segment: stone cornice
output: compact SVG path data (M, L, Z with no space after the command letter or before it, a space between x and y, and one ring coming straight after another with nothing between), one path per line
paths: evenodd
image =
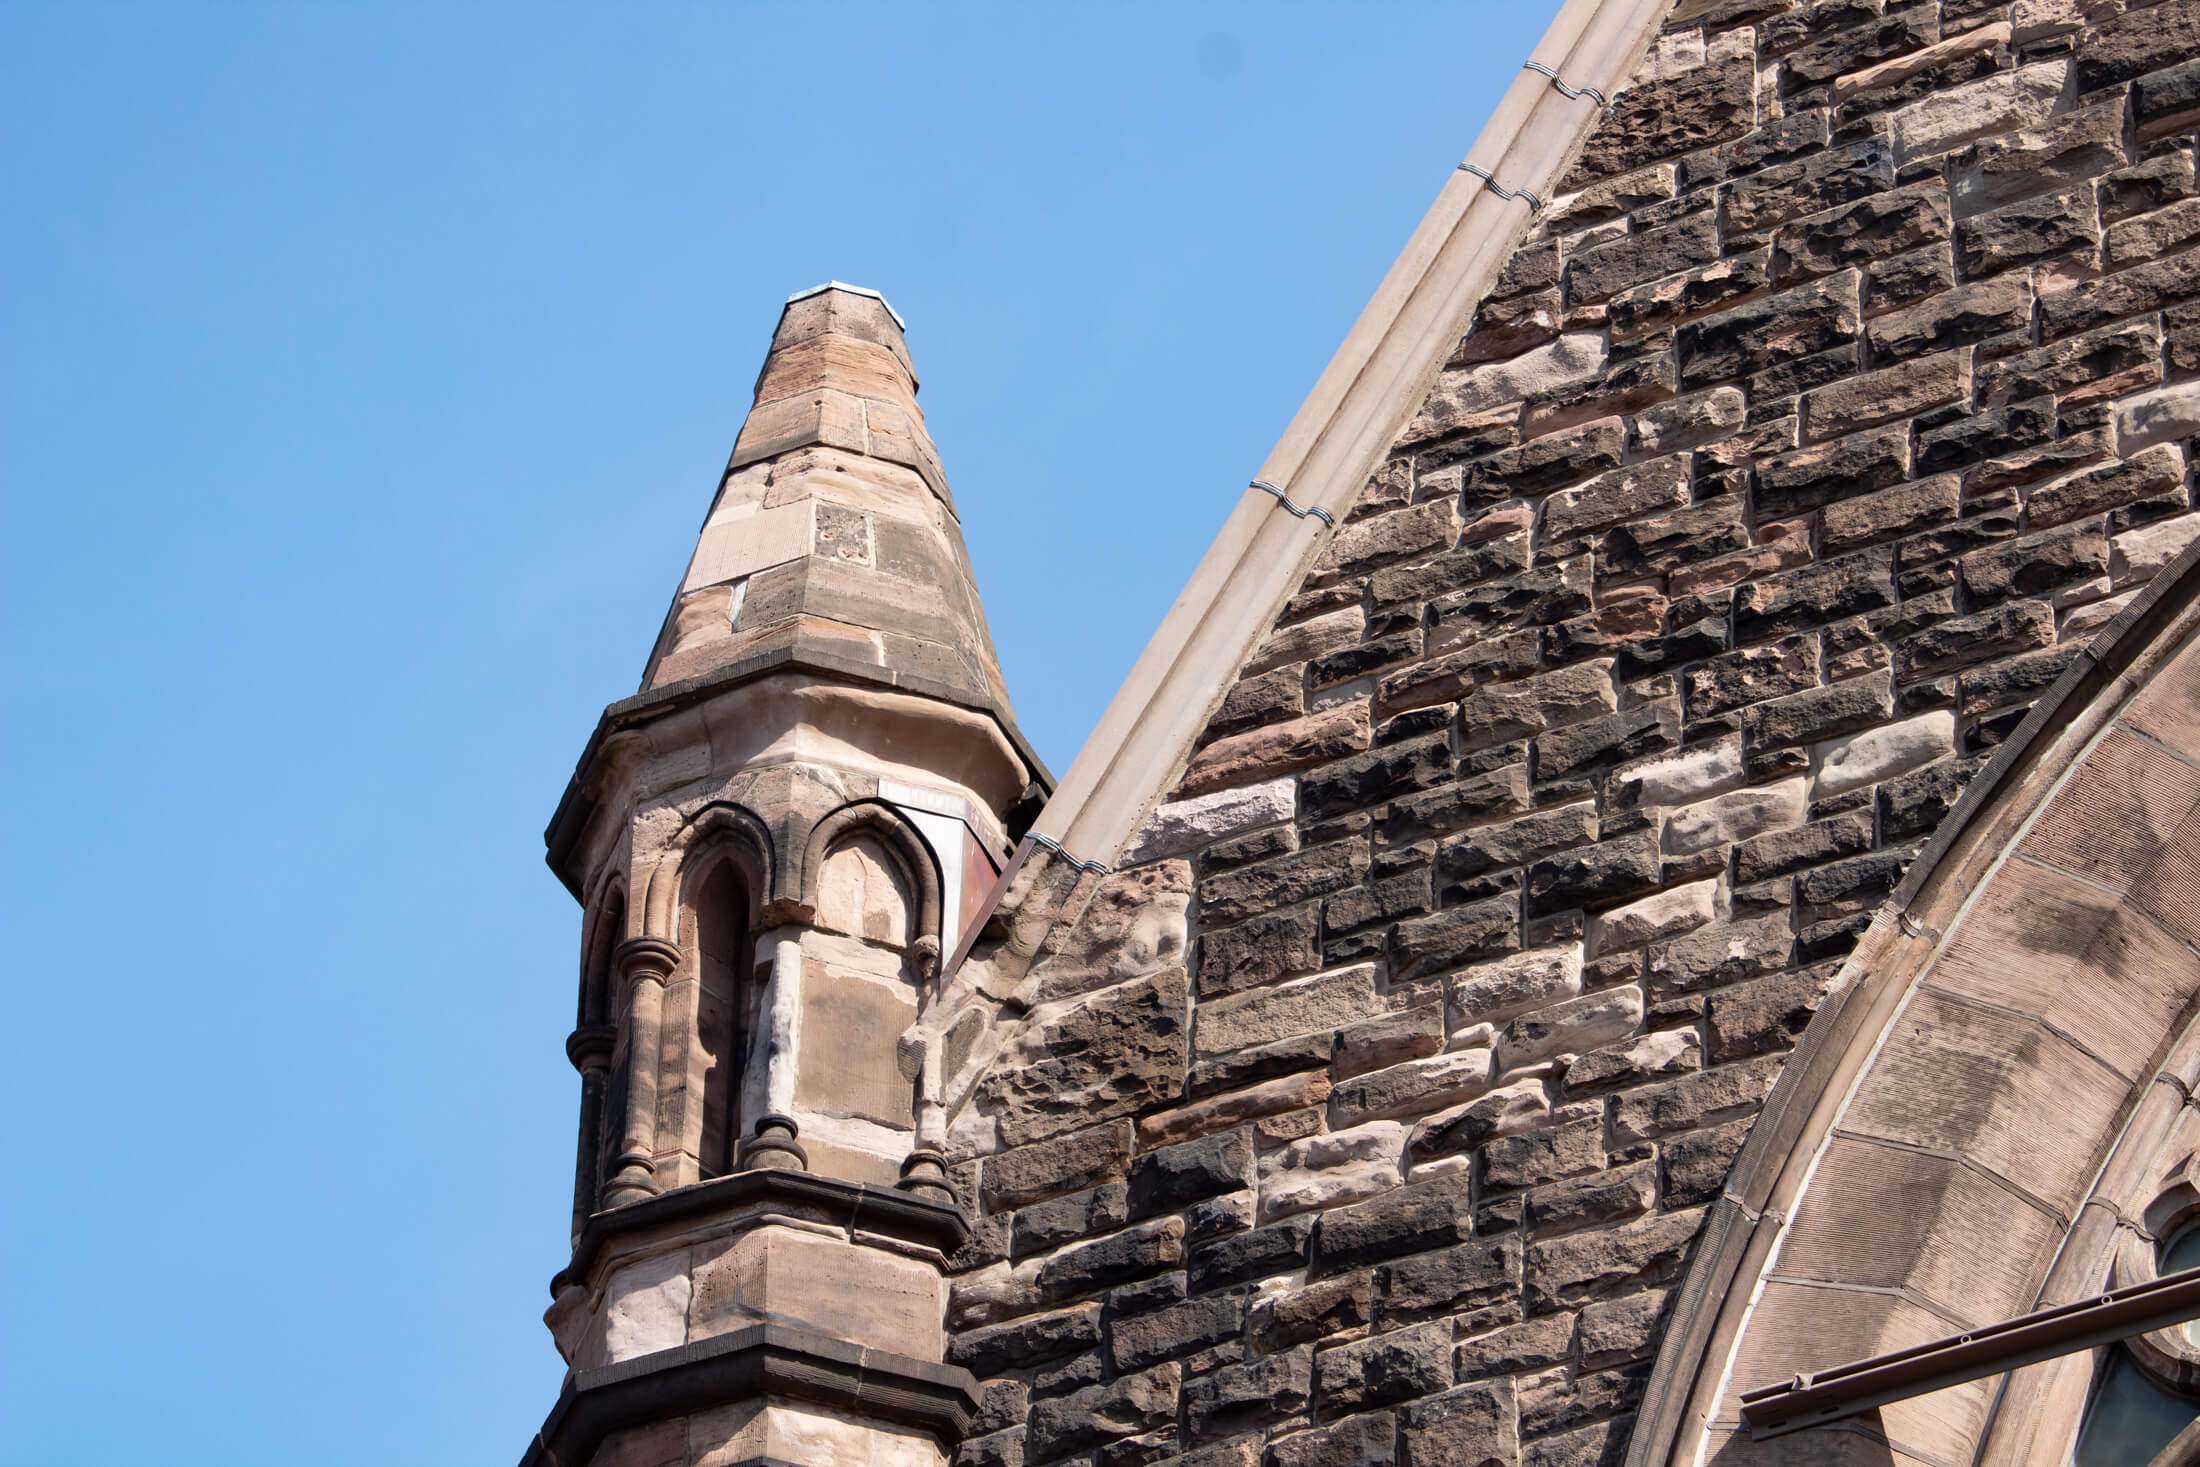
M767 1395L826 1406L861 1417L926 1431L951 1449L965 1435L981 1403L977 1383L967 1370L862 1347L808 1330L764 1323L697 1343L571 1374L542 1426L522 1458L522 1467L582 1467L613 1432Z
M740 685L777 673L804 671L825 675L823 679L908 693L990 717L1025 766L1031 781L1051 792L1055 778L1017 726L1012 711L994 700L973 698L968 691L923 676L846 658L806 641L773 645L735 660L704 675L641 693L606 706L585 746L544 834L547 863L578 901L584 898L575 873L569 869L569 858L585 830L596 799L592 784L607 745L619 734L706 701Z
M788 1217L884 1236L946 1254L962 1246L968 1226L958 1209L912 1196L910 1192L803 1172L769 1168L737 1172L591 1215L584 1224L570 1263L551 1280L551 1293L586 1283L604 1249L623 1237L663 1227L705 1224L714 1220L763 1226L775 1217Z

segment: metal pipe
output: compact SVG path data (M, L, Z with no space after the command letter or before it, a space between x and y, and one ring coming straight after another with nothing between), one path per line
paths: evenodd
M1758 1441L1841 1420L1875 1407L2200 1318L2200 1267L2085 1300L1819 1372L1800 1373L1789 1381L1743 1393L1740 1419Z

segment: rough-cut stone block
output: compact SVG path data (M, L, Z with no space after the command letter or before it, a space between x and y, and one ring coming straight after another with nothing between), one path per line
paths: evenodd
M1990 606L2015 596L2035 596L2064 585L2102 575L2109 569L2108 541L2096 524L2079 523L1989 547L1966 556L1957 563L1960 583L1974 605Z
M1955 719L1952 713L1942 710L1826 743L1814 750L1815 773L1810 785L1813 798L1823 799L1903 773L1954 752Z
M984 1379L1004 1371L1054 1359L1096 1347L1101 1341L1102 1304L1090 1302L1066 1309L1027 1317L997 1326L963 1331L950 1337L946 1351L946 1363L963 1366Z
M2134 455L2030 488L2023 496L2028 525L2038 530L2152 497L2177 493L2183 487L2184 461L2179 447L2163 442Z
M1920 49L1912 50L1839 77L1833 82L1832 97L1838 103L1901 83L1926 72L2006 45L2011 35L2009 23L2002 21L1963 31Z
M1713 920L1718 881L1713 878L1676 887L1590 918L1586 932L1584 957L1595 958L1689 931Z
M1194 850L1213 842L1260 827L1291 821L1295 811L1295 785L1290 779L1277 779L1258 784L1161 805L1154 810L1122 856L1120 865L1131 866Z
M1714 987L1784 966L1794 943L1787 913L1776 912L1769 915L1710 926L1654 946L1650 951L1648 971L1652 995L1662 996Z
M1309 973L1320 966L1320 926L1317 910L1310 905L1255 917L1238 926L1210 931L1201 937L1199 988L1204 999L1267 984L1285 976Z
M2116 451L2127 458L2152 445L2180 442L2200 435L2200 382L2184 382L2124 400L2115 405Z
M1184 1416L1192 1439L1205 1440L1260 1426L1298 1414L1306 1408L1312 1389L1312 1348L1302 1347L1223 1368L1186 1384L1183 1393Z
M1517 1236L1485 1239L1401 1259L1375 1270L1375 1294L1378 1319L1384 1327L1480 1307L1514 1293L1518 1289L1520 1248Z
M1132 1163L1128 1183L1128 1205L1131 1218L1143 1218L1251 1185L1254 1173L1253 1143L1242 1130L1225 1134L1145 1152Z
M1599 844L1562 853L1526 868L1527 915L1540 916L1576 907L1593 909L1618 903L1658 887L1662 875L1655 833L1647 830L1633 836L1608 838Z
M1615 711L1618 703L1610 659L1605 659L1478 691L1461 703L1461 749L1467 752Z
M1443 843L1438 852L1435 869L1442 880L1455 881L1490 871L1522 865L1553 852L1595 841L1598 825L1594 801L1538 811L1515 820L1480 827Z
M1958 217L1982 212L2026 195L2053 191L2120 167L2127 161L2122 146L2124 102L2120 99L2093 105L2031 127L2025 127L1979 141L1959 160L1952 195Z
M1619 769L1607 782L1606 799L1614 809L1665 807L1689 803L1734 787L1743 779L1742 753L1739 738L1729 738L1671 755L1663 755Z
M1484 1185L1491 1190L1518 1189L1597 1171L1604 1166L1603 1124L1597 1106L1574 1106L1553 1113L1557 1124L1493 1140L1483 1150Z
M1448 998L1462 1024L1500 1023L1515 1016L1576 995L1581 986L1582 951L1571 945L1516 954L1465 970L1450 980Z
M1953 522L1960 515L1961 487L1957 475L1944 475L1829 504L1821 514L1823 552L1836 555Z
M1656 1193L1655 1163L1648 1161L1535 1189L1526 1196L1525 1220L1539 1239L1639 1216L1651 1209Z
M1156 1429L1174 1421L1181 1373L1173 1361L1156 1369L1072 1392L1068 1395L1035 1403L1027 1428L1027 1446L1032 1461L1043 1462L1089 1446L1096 1446Z
M1808 566L1739 588L1734 603L1736 641L1760 641L1854 616L1895 604L1892 551L1884 549L1864 551Z
M1162 1310L1115 1318L1108 1331L1112 1361L1119 1372L1130 1373L1234 1339L1241 1333L1246 1315L1243 1296L1223 1295L1195 1298Z
M1640 990L1630 986L1587 994L1512 1020L1499 1039L1497 1055L1500 1071L1509 1071L1562 1054L1577 1054L1596 1049L1632 1032L1641 1022L1645 1004Z
M1669 1134L1723 1124L1755 1111L1778 1075L1780 1057L1774 1056L1704 1071L1622 1093L1613 1104L1612 1135L1620 1141L1645 1141Z
M2186 60L2200 52L2200 7L2187 0L2172 0L2167 4L2133 9L2126 15L2111 17L2084 41L2077 54L2077 88L2082 94L2120 83Z
M1967 398L1972 387L1969 354L1956 351L1921 357L1879 370L1843 379L1804 395L1804 420L1809 437L1820 440L1833 439L1895 419L1915 416L1923 411Z
M2161 332L2155 320L2141 318L2047 344L2018 355L1978 365L1975 383L1977 405L1987 407L2052 393L2058 396L2064 409L2112 397L2156 383L2161 377Z
M1019 1147L1116 1114L1132 1113L1176 1096L1182 1083L1189 976L1178 968L1034 1010L1000 1065L989 1074L980 1092L988 1110L998 1112L1001 1139Z
M1461 1102L1487 1089L1490 1081L1490 1050L1475 1048L1413 1060L1338 1083L1331 1096L1332 1113L1343 1124L1427 1111Z
M1352 1415L1334 1424L1277 1438L1267 1446L1268 1467L1393 1467L1395 1460L1396 1421L1389 1411Z
M1203 919L1219 924L1232 923L1352 887L1366 876L1369 852L1358 842L1329 842L1269 860L1208 876L1200 893Z
M1375 970L1370 966L1359 966L1237 995L1199 1006L1196 1047L1202 1056L1265 1043L1318 1030L1333 1030L1371 1015L1380 1008L1375 991Z
M1215 741L1194 757L1178 787L1178 796L1188 798L1271 776L1293 772L1367 749L1372 733L1368 706L1356 702L1287 723L1266 727Z
M1038 1271L1038 1288L1043 1297L1059 1301L1102 1290L1183 1262L1185 1224L1181 1218L1170 1217L1143 1224L1050 1256Z
M1752 750L1763 750L1815 742L1881 724L1893 716L1893 699L1890 679L1882 675L1850 680L1753 705L1744 714L1745 735Z
M1571 384L1592 380L1604 369L1605 347L1600 333L1582 332L1560 336L1557 340L1511 360L1445 373L1399 440L1401 447L1445 437L1469 425L1477 415Z
M1531 1077L1495 1090L1467 1104L1438 1112L1416 1124L1408 1141L1408 1155L1418 1162L1457 1152L1496 1137L1520 1133L1549 1123L1551 1110L1547 1089L1541 1077Z
M1891 114L1887 123L1899 165L1951 150L1975 139L2039 125L2050 116L2066 85L2070 65L2065 59L2041 62L1936 92Z
M982 1197L988 1211L1007 1211L1047 1198L1126 1177L1130 1159L1128 1124L1115 1124L1055 1136L1044 1145L1015 1148L986 1157L982 1163Z
M1411 1404L1400 1413L1400 1467L1504 1467L1518 1460L1520 1450L1515 1423L1514 1385L1510 1378L1473 1384Z
M1842 207L1782 225L1773 237L1773 266L1783 279L1799 275L1820 275L1852 266L1865 265L1947 238L1952 224L1945 183L1935 178L1914 187L1866 196Z
M2150 579L2200 536L2200 514L2189 514L2150 524L2117 536L2112 541L2111 575L2118 586L2140 583Z
M1748 375L1856 340L1861 328L1858 273L1851 269L1780 293L1734 306L1712 318L1680 325L1674 339L1682 385L1692 387Z
M1664 1030L1595 1050L1577 1057L1567 1069L1565 1079L1567 1093L1572 1096L1594 1095L1701 1068L1701 1042L1694 1030Z
M1800 825L1806 819L1808 802L1805 780L1798 778L1763 786L1740 789L1671 812L1664 821L1661 840L1664 853L1673 856L1687 855L1752 838L1768 831Z
M1612 109L1592 132L1567 186L1643 167L1748 133L1754 119L1756 73L1752 58L1740 56L1660 80L1629 86L1616 95Z
M1526 1286L1530 1311L1540 1313L1609 1296L1633 1286L1668 1283L1677 1276L1702 1215L1694 1210L1660 1214L1613 1229L1573 1235L1530 1246L1526 1261Z
M1516 947L1519 934L1519 904L1513 897L1494 897L1397 924L1391 948L1394 979L1404 980L1451 968Z
M1442 1007L1430 1005L1399 1011L1341 1029L1336 1033L1334 1073L1341 1080L1407 1061L1433 1055L1444 1047L1445 1025Z
M1444 1391L1451 1386L1452 1330L1449 1321L1438 1321L1378 1335L1318 1352L1315 1358L1316 1393L1325 1415L1384 1405Z
M1317 1229L1314 1276L1327 1276L1356 1266L1466 1241L1472 1234L1472 1206L1468 1177L1459 1175L1403 1186L1376 1198L1323 1213Z

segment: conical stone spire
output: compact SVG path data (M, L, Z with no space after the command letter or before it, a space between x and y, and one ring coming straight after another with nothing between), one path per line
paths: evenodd
M1010 728L1012 717L949 489L916 401L917 382L898 316L877 293L833 283L794 297L787 304L757 382L753 404L643 679L642 692L745 678L793 664L885 683L991 713Z

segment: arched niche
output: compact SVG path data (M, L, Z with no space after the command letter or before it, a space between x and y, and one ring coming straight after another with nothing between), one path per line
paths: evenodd
M928 951L936 962L943 899L938 864L922 835L890 806L875 800L843 806L820 821L810 836L805 853L801 888L804 902L821 928L906 951Z
M2120 1228L2150 1205L2200 1068L2200 546L2174 563L2079 660L1975 783L1865 936L1783 1072L1700 1235L1629 1444L1629 1465L1961 1462L1986 1467L2065 1467L2097 1377L2095 1355L2074 1355L1893 1403L1842 1422L1757 1443L1738 1424L1740 1393L2099 1293L2113 1274Z
M733 1169L738 1142L751 1118L741 1115L742 1081L756 1027L760 993L756 947L757 919L762 903L761 875L747 842L723 838L691 848L684 864L675 943L682 953L679 982L668 996L692 982L687 1022L667 1029L688 1039L686 1063L678 1068L691 1096L688 1125L700 1177L717 1176Z

